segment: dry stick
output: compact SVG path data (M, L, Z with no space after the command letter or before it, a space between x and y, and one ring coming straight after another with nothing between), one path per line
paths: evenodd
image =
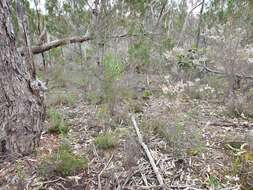
M216 74L223 76L227 75L226 74L225 72L216 70L213 70L209 68L204 64L203 66L204 70L206 70L208 72ZM235 76L240 79L244 79L253 80L253 76L243 75L241 75L237 73L235 73Z
M111 161L113 157L113 153L112 155L105 166L104 167L101 171L98 176L98 190L101 190L102 189L101 184L101 176L105 169L107 168Z
M138 138L138 140L140 144L144 150L154 171L156 175L156 177L161 187L161 189L165 189L165 185L163 181L163 179L157 167L151 154L147 145L143 142L143 138L141 134L135 119L134 115L132 115L131 118L135 130Z

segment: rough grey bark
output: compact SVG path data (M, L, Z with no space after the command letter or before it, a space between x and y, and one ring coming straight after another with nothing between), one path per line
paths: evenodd
M16 46L10 11L10 0L0 0L0 156L8 154L12 154L25 155L30 154L39 143L41 132L42 132L44 116L45 115L43 101L34 90L30 87L32 77L29 72L28 66L19 54Z

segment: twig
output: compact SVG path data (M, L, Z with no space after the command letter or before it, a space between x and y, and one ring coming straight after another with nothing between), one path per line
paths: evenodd
M138 139L138 140L140 144L144 150L147 156L152 167L154 172L155 172L157 180L158 180L159 184L161 187L161 189L165 189L165 185L163 181L163 179L157 167L151 154L147 145L143 142L143 138L141 134L135 119L134 114L133 116L132 114L131 119L133 123L133 126L136 132Z
M98 189L101 190L102 189L101 184L101 176L105 169L107 168L111 161L113 157L113 153L112 155L105 166L104 167L98 175Z

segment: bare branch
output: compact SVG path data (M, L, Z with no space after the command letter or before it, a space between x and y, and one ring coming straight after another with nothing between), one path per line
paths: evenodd
M162 177L159 171L151 154L147 145L143 142L143 138L138 127L134 116L132 114L131 119L133 123L133 126L136 132L138 139L138 140L140 144L144 150L147 156L152 167L158 181L161 188L159 189L165 189L165 185Z
M51 49L56 48L61 46L70 44L75 43L81 43L89 41L94 40L94 37L88 36L75 36L66 38L56 40L40 45L34 46L30 49L33 54L37 54L45 52L50 50ZM135 34L128 34L129 33L120 35L113 36L109 36L107 39L121 38L130 37L146 36L153 35L161 35L158 33L153 33ZM22 47L20 50L22 56L23 54L24 56L24 51Z

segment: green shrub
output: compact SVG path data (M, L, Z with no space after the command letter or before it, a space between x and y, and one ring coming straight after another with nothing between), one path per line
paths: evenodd
M116 147L118 143L118 139L111 133L102 133L104 134L99 134L95 139L95 145L98 147L96 148L103 149L108 149Z
M109 54L106 54L103 60L104 72L104 78L107 82L108 80L111 81L111 80L113 81L119 78L121 73L122 73L124 68L122 63L120 59L121 58L119 58L111 53L107 53Z
M53 109L50 109L48 112L48 117L50 121L51 125L51 126L48 130L49 133L66 134L67 134L69 130L67 126L65 126L64 120L61 114L57 111Z
M150 99L149 98L152 94L150 90L145 90L143 93L143 94L142 98L146 100L146 99Z
M149 48L148 43L143 40L140 40L132 45L128 50L128 52L130 59L131 62L136 63L139 65L145 64L149 64L150 62Z
M71 106L75 104L77 100L77 98L76 94L72 93L67 93L65 96L65 104L69 106Z
M49 157L43 160L38 169L40 175L44 176L45 177L50 177L54 175L67 176L75 174L75 172L77 172L82 169L86 167L88 162L86 158L79 156L75 155L68 146L64 145L61 145L58 150Z
M104 94L103 94L105 102L106 103L108 104L110 114L113 115L114 109L116 103L117 97L117 89L115 84L116 82L120 77L124 69L123 65L120 59L116 56L110 53L106 54L103 60L104 72L104 79L102 85L103 90Z
M166 126L166 123L164 121L156 119L149 119L147 120L143 120L140 126L144 129L144 131L148 132L149 133L151 132L152 134L156 134L163 138L167 139L168 137Z
M167 142L171 150L175 156L180 156L185 153L186 150L188 154L188 155L193 156L197 154L202 151L202 147L201 136L197 130L191 131L185 127L185 121L188 119L185 117L181 119L176 118L178 119L173 124L167 125L166 122L160 119L144 119L140 125L141 128L147 133L153 135L157 135L162 138L166 142Z

